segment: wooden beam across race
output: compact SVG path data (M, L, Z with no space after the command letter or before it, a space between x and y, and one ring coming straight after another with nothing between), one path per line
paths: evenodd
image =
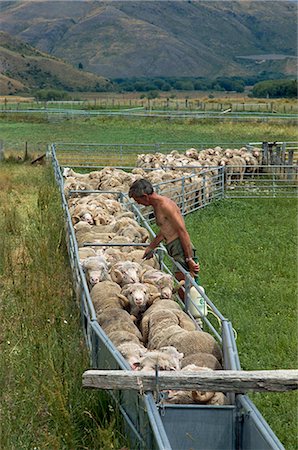
M296 390L298 386L298 370L286 370L238 371L224 370L192 372L176 371L159 371L156 376L155 372L149 372L122 370L89 370L83 373L83 387L87 388L110 389L121 389L145 391L166 390L192 390L243 393L250 391L284 392L285 391Z

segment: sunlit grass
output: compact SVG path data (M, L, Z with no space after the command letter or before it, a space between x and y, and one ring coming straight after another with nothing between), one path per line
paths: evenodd
M253 370L296 369L298 365L297 354L297 298L297 217L298 207L296 199L249 199L247 200L227 200L216 203L186 218L186 223L193 242L197 249L201 265L200 280L210 298L224 315L231 320L237 334L237 344L241 365L244 370ZM251 396L270 425L287 449L297 448L297 393L259 393Z
M6 152L13 148L23 154L26 141L30 153L44 152L47 144L55 142L98 143L147 143L166 142L207 143L219 144L224 143L244 144L249 142L280 141L290 142L298 140L297 124L271 121L251 121L239 122L223 121L219 122L210 120L198 121L194 119L176 120L171 120L156 118L111 118L107 117L74 119L59 121L55 123L50 122L44 123L39 123L30 116L26 118L26 122L19 118L1 118L1 137L4 142Z

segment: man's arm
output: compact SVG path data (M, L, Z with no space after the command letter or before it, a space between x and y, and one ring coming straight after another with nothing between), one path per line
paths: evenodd
M184 220L179 209L179 208L172 209L170 205L166 205L165 212L167 216L167 220L171 223L171 225L178 235L183 249L185 259L188 265L189 269L191 273L198 272L199 270L199 264L193 260L193 253L192 246L189 234L187 231Z
M145 257L151 258L153 255L153 251L159 244L164 238L163 234L160 231L146 249L144 253L143 258L147 258Z

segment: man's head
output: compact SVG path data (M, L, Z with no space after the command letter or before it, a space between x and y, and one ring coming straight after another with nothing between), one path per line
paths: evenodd
M144 179L139 179L134 182L131 186L129 190L129 197L131 197L138 203L147 206L150 204L149 201L148 196L150 196L154 191L152 184L148 180Z

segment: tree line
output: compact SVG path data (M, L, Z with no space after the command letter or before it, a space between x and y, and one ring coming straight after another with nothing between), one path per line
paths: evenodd
M247 87L252 87L249 96L263 98L295 98L297 95L297 80L287 78L282 74L264 72L256 76L240 77L236 76L232 77L218 77L214 79L210 79L203 77L160 77L150 78L140 77L111 79L107 85L95 90L102 92L113 92L118 93L133 92L140 93L142 97L154 98L159 97L160 93L167 92L169 97L174 96L174 91L203 91L244 92ZM35 97L39 100L60 100L70 98L66 91L51 89L43 89L35 92Z

